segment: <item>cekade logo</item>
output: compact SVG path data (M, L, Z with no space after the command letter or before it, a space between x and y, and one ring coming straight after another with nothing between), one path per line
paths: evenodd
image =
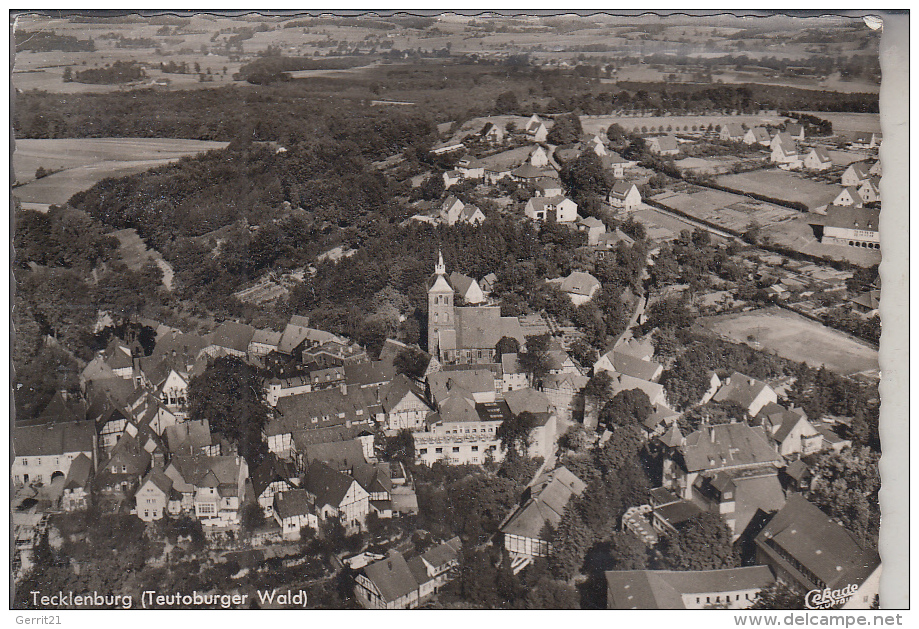
M847 602L858 590L858 586L854 584L850 584L844 588L832 590L828 588L809 591L805 597L805 605L807 609L830 609Z

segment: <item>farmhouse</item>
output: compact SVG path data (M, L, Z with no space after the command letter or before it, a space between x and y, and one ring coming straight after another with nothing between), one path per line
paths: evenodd
M314 461L309 467L304 477L302 486L307 492L319 521L337 520L347 529L352 531L363 526L366 517L370 510L370 495L354 478L333 468L321 461Z
M583 304L593 298L601 286L599 280L588 273L582 272L573 272L566 277L546 281L558 286L560 290L567 294L575 306Z
M662 156L675 155L679 154L680 150L676 138L667 134L666 136L653 137L648 139L647 142L648 147L651 152Z
M289 489L275 493L272 498L271 514L280 526L282 538L289 541L296 541L301 539L301 527L311 527L318 532L319 526L318 519L314 511L308 492L302 489Z
M637 186L633 183L629 183L624 181L617 181L611 190L608 196L608 201L613 207L630 211L637 209L641 203L641 196Z

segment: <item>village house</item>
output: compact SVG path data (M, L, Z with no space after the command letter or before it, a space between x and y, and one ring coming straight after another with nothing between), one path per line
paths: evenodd
M649 359L643 359L625 351L613 349L600 357L593 365L594 374L607 370L611 375L621 374L650 382L655 382L663 372L663 366Z
M553 216L556 223L569 223L577 220L577 211L578 207L576 203L565 196L560 195L553 197L534 197L529 200L525 207L525 215L532 220L543 221L550 221Z
M14 487L22 487L38 483L49 484L58 477L65 480L73 463L81 454L93 461L96 461L96 435L92 422L82 421L80 422L67 422L21 427L16 425L12 429L12 443L14 455L11 468L11 475Z
M413 557L406 561L404 556L397 551L392 551L384 558L364 566L355 577L355 595L362 606L369 609L409 609L417 607L431 598L445 584L452 578L453 570L458 565L461 547L460 539L455 537L417 556Z
M173 480L165 475L163 468L154 466L147 474L141 482L135 497L136 516L144 522L150 522L162 519L166 515L169 502L173 492Z
M734 123L727 123L721 127L719 134L719 138L721 141L732 142L740 142L744 140L746 132L740 124Z
M734 371L722 384L712 399L717 402L728 402L736 404L745 410L751 417L756 416L767 403L777 403L777 394L770 386L763 382Z
M61 507L66 512L88 509L91 496L93 475L94 470L92 460L86 455L81 453L72 460L62 488Z
M732 609L747 609L753 605L760 591L776 580L767 566L750 566L727 569L687 571L647 570L607 571L607 609L704 609L714 607Z
M786 457L797 455L805 456L820 451L823 447L823 436L808 420L803 410L795 408L787 409L775 403L769 403L762 408L756 418L775 442L779 454Z
M280 459L274 453L269 453L257 466L250 470L249 479L255 499L263 510L264 515L267 519L271 517L276 494L296 488L300 482L295 467L290 462Z
M588 217L579 217L577 221L577 230L586 232L588 236L588 245L593 246L597 245L601 235L606 233L606 226L604 222L595 217L592 216Z
M547 177L551 178L556 176L557 172L550 168L538 168L528 163L526 163L511 171L510 176L511 179L519 183L533 185L539 180Z
M302 364L313 364L321 368L327 368L369 361L369 358L365 350L358 345L342 341L331 341L303 349L301 356Z
M862 182L858 189L859 196L864 203L874 203L880 201L880 179L873 176Z
M294 443L299 469L306 469L314 462L322 462L337 470L347 472L356 466L366 463L374 454L372 446L368 451L364 446L364 439L360 436L349 439L340 439L333 441L326 439L317 441L314 434L322 431L297 432L294 436ZM370 435L369 441L373 442L374 436Z
M544 122L540 119L538 115L533 114L525 126L524 130L529 137L531 142L538 143L544 143L548 134L548 128Z
M270 507L271 514L280 526L282 538L287 541L299 541L301 537L301 529L308 526L316 531L320 530L318 518L314 512L309 493L305 489L291 489L279 491L273 495Z
M334 469L322 461L314 461L309 467L304 477L302 488L307 491L319 521L337 520L349 531L360 530L363 526L367 515L370 511L370 494L354 478L343 472Z
M575 271L566 277L547 280L547 283L555 285L566 294L575 306L583 304L591 300L601 287L600 281L588 273Z
M816 171L823 171L833 167L833 162L825 148L818 146L812 148L809 153L805 156L803 163L805 169Z
M795 170L799 169L803 166L803 162L799 154L796 142L787 133L779 133L773 139L771 145L772 152L770 159L772 163L778 164L780 168L787 170Z
M292 455L294 432L337 426L364 428L372 427L385 417L378 397L379 392L373 389L348 388L344 383L341 386L283 398L278 401L277 408L279 415L270 418L263 430L266 437L269 450L282 458L289 459Z
M150 439L142 443L129 433L125 433L112 450L110 458L97 470L94 483L96 493L104 502L116 505L126 503L135 493L142 479L150 468L153 461L151 453L155 448L150 445Z
M202 524L206 531L219 532L239 528L239 510L245 497L246 482L249 476L249 468L244 458L237 456L178 456L172 458L164 473L172 482L176 493L168 508L171 515L183 512L193 514Z
M609 150L606 155L601 158L601 164L605 170L611 170L614 177L618 179L623 179L626 170L636 167L639 163L634 160L627 160L617 153Z
M629 183L624 181L617 181L610 191L607 199L611 206L618 209L622 209L629 212L639 208L641 204L641 196L637 186L633 183Z
M513 558L529 559L548 556L551 550L551 540L546 538L545 533L547 525L553 528L557 527L562 518L566 506L572 497L580 496L586 488L586 484L569 470L563 466L540 475L525 491L517 508L506 520L499 530L503 533L504 547Z
M425 418L432 410L425 398L423 391L404 374L399 374L393 380L381 393L381 404L385 417L385 425L387 430L396 431L403 429L418 430L423 428Z
M487 142L494 144L498 144L503 143L505 139L506 131L502 124L489 121L484 126L479 135Z
M462 298L463 302L468 305L477 305L486 302L484 293L475 279L455 271L449 275L448 280L450 285L458 297Z
M277 351L279 345L282 337L282 333L271 330L257 329L254 333L247 349L247 354L250 361L259 361L272 352Z
M537 146L530 155L529 164L534 167L541 169L549 165L550 162L548 154L543 146Z
M231 321L226 321L221 324L210 334L205 337L209 343L202 349L203 353L211 357L217 357L223 355L227 355L245 359L248 351L249 345L257 330L251 326Z
M787 123L785 127L784 133L786 134L791 138L798 141L804 141L805 137L805 133L804 126L800 124L796 123Z
M878 147L880 143L880 134L877 134L869 132L859 132L851 135L850 144L851 148L862 149L872 149Z
M443 178L445 189L448 189L454 185L458 184L462 181L464 177L462 172L458 170L450 170L444 172L442 176Z
M293 315L284 330L278 345L277 351L283 355L294 356L300 355L305 347L320 345L330 342L346 343L343 339L331 333L309 327L309 318L298 315Z
M485 162L476 158L468 155L460 159L456 165L456 170L460 172L465 179L474 180L482 180L484 177Z
M501 388L502 392L511 391L529 386L529 377L526 371L519 365L518 353L507 353L501 355L502 379L502 384Z
M877 551L864 549L845 528L833 520L799 494L793 494L788 497L786 504L766 525L755 538L757 563L772 568L778 580L802 594L812 590L841 589L851 585L860 586L850 602L864 609L871 607L877 592L877 583L871 577L880 571L881 563Z
M562 196L563 192L563 188L561 183L557 178L544 176L536 179L534 185L536 196L549 198L553 197Z
M771 137L768 130L764 127L754 127L746 131L743 140L746 145L758 144L762 146L769 146L771 142Z
M869 178L871 166L866 162L854 162L848 166L841 176L841 185L845 187L853 187L857 188L865 181Z
M677 155L680 153L679 145L675 137L668 135L664 136L652 137L646 140L648 148L652 153L664 156Z
M570 373L563 373L559 374L549 374L542 379L542 390L556 410L560 422L572 422L583 416L584 410L584 399L582 391L590 378L586 376Z
M815 232L821 243L845 245L871 249L880 249L879 224L879 209L829 205L827 209L826 215L809 215L809 222L812 227L816 227Z
M399 354L409 351L419 352L423 359L428 361L425 370L424 375L438 371L440 368L440 364L434 357L420 349L417 345L410 346L393 339L386 339L380 353L380 361L395 366L395 362ZM484 286L488 277L487 275L480 284L485 292Z
M613 232L600 234L597 239L597 243L594 248L595 261L602 261L615 254L615 250L620 242L624 243L627 247L633 245L635 241L621 230L618 226Z
M841 189L842 190L833 201L831 205L847 207L862 207L864 202L858 188L852 186Z

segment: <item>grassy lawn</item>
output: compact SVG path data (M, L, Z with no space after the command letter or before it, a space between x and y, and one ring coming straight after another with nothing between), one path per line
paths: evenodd
M825 365L827 369L844 374L849 374L875 370L879 367L877 350L845 334L778 307L772 307L738 314L720 315L703 319L700 323L709 330L724 336L777 354L791 360L804 362L813 367Z
M811 209L826 205L831 202L839 193L840 187L813 181L793 173L769 169L745 173L721 176L715 180L720 184L738 190L759 194L792 202L802 202Z

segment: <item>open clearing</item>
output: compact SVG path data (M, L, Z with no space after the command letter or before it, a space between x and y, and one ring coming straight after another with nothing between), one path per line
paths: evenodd
M833 201L840 191L840 187L814 181L798 175L784 171L768 169L718 177L716 181L721 185L746 192L750 192L792 202L802 202L810 209L824 206Z
M664 192L653 197L654 200L667 206L731 230L742 232L754 221L761 226L769 225L791 219L799 215L798 211L758 201L739 195L711 189L693 187L687 192Z
M829 121L833 124L833 129L834 133L845 132L872 132L877 133L881 132L881 127L880 114L876 113L848 113L826 112L801 112L816 116Z
M89 188L106 177L119 177L141 172L176 161L182 157L225 147L229 143L181 139L106 138L102 139L29 139L16 141L13 163L17 181L25 183L14 189L24 208L46 210L49 204L63 204L75 193ZM57 172L38 180L33 177L38 167Z
M131 269L138 272L142 270L147 263L152 261L163 271L163 284L168 290L172 290L174 272L171 266L166 262L158 251L148 248L138 235L134 228L113 231L111 235L117 238L119 242L119 252L126 265Z
M789 311L776 307L772 307L743 313L702 318L701 324L711 331L737 341L774 352L787 359L804 362L813 367L825 365L827 369L846 375L868 371L876 371L879 367L877 350L847 335Z

